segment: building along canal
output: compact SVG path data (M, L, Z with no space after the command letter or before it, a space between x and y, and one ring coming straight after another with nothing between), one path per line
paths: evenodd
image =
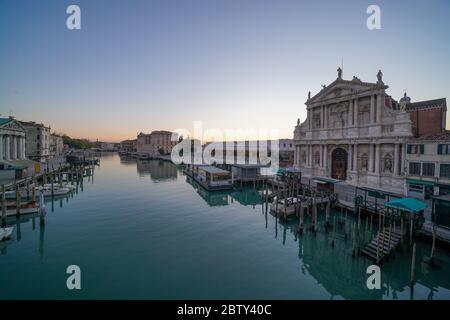
M407 243L388 261L381 267L382 289L368 290L366 268L373 263L362 256L352 257L351 216L345 222L340 212L332 211L331 221L336 217L338 224L336 235L324 231L323 213L316 236L308 228L308 217L303 235L297 233L299 223L297 217L291 217L285 223L266 212L260 194L250 186L241 191L237 190L209 193L182 173L181 169L169 162L125 160L114 155L103 157L92 179L85 179L82 188L70 198L47 202L46 224L41 227L34 216L8 217L8 224L15 227L11 240L0 242L0 299L30 298L35 299L114 299L118 298L155 299L450 299L450 253L441 248L437 249L436 256L439 268L431 267L423 261L430 254L431 244L424 242L417 242L415 286L410 290L411 251ZM78 265L81 269L81 290L68 290L66 286L68 265Z

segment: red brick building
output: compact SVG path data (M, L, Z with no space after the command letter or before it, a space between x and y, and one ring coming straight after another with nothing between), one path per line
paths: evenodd
M446 129L446 111L447 113L446 98L439 99L410 103L412 102L407 102L405 106L406 111L410 114L411 119L413 123L413 134L417 137L428 135L438 134L442 132ZM404 100L406 96L401 100Z

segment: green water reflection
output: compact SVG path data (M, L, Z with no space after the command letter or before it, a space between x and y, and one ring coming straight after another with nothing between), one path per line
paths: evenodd
M47 202L46 227L39 227L39 217L10 218L8 222L16 227L11 241L0 242L0 299L22 298L43 299L103 298L174 299L384 299L450 299L449 253L441 249L436 252L440 268L432 268L423 262L431 249L428 243L418 242L416 273L417 283L412 293L409 286L411 259L409 245L405 243L402 251L382 267L382 289L370 291L366 286L366 267L372 263L363 257L352 258L351 219L335 211L337 226L335 246L331 245L333 238L332 232L325 232L322 220L317 235L307 231L302 235L297 234L298 221L295 217L286 222L281 222L266 211L258 191L250 187L240 191L209 193L181 173L180 169L168 162L121 159L115 155L102 158L101 166L95 170L94 179L86 179L72 197ZM66 287L66 267L72 264L79 265L82 271L82 291L69 291Z

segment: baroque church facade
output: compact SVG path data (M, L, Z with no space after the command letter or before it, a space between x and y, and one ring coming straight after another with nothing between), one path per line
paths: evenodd
M303 177L310 178L320 176L343 180L352 185L375 188L398 193L403 193L405 186L405 177L407 169L404 164L405 160L408 140L413 136L412 123L410 116L402 104L397 104L386 92L388 86L384 84L381 70L377 75L377 81L373 83L361 81L357 76L350 80L343 80L342 71L339 67L337 79L314 96L309 93L306 103L307 117L303 123L297 122L294 133L295 152L294 157L294 165L302 170Z

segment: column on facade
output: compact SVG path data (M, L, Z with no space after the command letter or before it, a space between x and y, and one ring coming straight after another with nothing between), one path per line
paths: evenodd
M9 135L6 135L5 140L5 158L3 159L7 160L10 160L10 139Z
M21 139L22 139L22 159L26 159L26 139L24 135Z
M320 166L323 168L321 169L325 169L325 156L326 158L325 151L325 146L326 145L322 144L320 150L321 151L320 158Z
M352 144L350 144L349 143L348 148L347 157L348 155L347 164L347 171L352 171L352 163L353 153Z
M322 144L319 144L319 167L322 168Z
M328 145L324 144L324 169L327 169L328 165L328 157L327 146Z
M374 170L377 175L380 171L380 144L376 143L378 144L375 144L375 170Z
M371 143L369 143L369 151L368 168L368 172L373 172L374 156L373 144Z
M18 147L17 156L18 159L22 159L22 137L20 136L19 135L17 139L18 143Z
M402 144L401 147L401 152L400 171L402 175L403 175L407 174L406 161L406 151L407 149L406 144Z
M380 93L380 94L377 95L377 99L376 116L376 121L377 123L381 123L382 111L382 110L384 103L383 104L384 99L384 95Z
M312 130L312 115L311 110L308 106L307 114L308 124L308 129L311 130Z
M9 159L14 160L15 160L17 155L17 143L16 136L12 136L11 139L11 158Z
M22 141L20 136L17 136L16 139L16 143L17 141L16 146L17 149L16 154L16 159L21 159L21 143Z
M4 139L3 135L0 135L0 160L3 160L4 158L4 148L3 143L4 145Z
M309 164L309 145L305 144L307 145L304 145L306 157L305 155L305 166L308 166Z
M400 145L397 143L395 143L394 150L394 168L393 173L394 175L398 175L399 173L399 165L400 161L399 160L400 154L399 154L400 149Z
M375 96L373 95L371 95L370 100L370 123L374 123L375 121Z
M297 155L298 147L297 145L294 145L294 167L297 166L297 160L298 162L297 158L298 159Z
M353 164L352 168L354 172L358 171L357 166L357 148L358 150L357 144L354 144L353 147Z
M16 150L15 155L15 159L21 159L21 153L20 155L21 149L21 141L20 136L16 136L15 139L15 146Z
M311 166L312 168L313 164L313 147L311 143L309 146L309 166Z
M348 118L347 126L351 126L353 123L353 103L351 99L349 101Z
M16 159L21 159L21 141L20 136L16 136Z
M306 153L306 166L308 166L309 168L310 164L310 146L308 143L306 146L307 153L306 151L307 155Z
M357 126L358 124L358 98L356 98L354 99L353 110L354 112L353 125Z

